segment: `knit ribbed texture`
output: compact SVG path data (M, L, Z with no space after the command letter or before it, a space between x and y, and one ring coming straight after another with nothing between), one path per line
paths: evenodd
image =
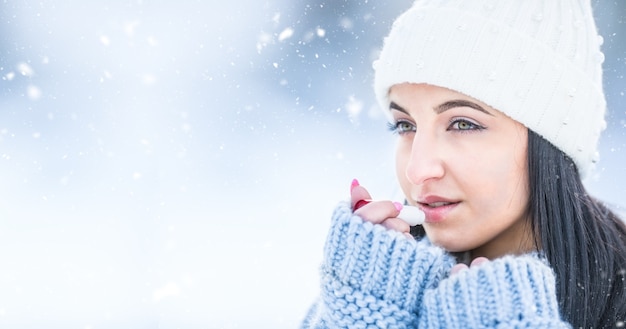
M533 256L500 258L470 271L463 271L440 282L436 290L428 290L425 295L419 328L570 328L570 326L560 320L553 273L550 268Z
M397 232L387 230L382 226L369 223L354 215L347 203L343 203L336 210L325 247L324 260L321 269L321 299L312 307L301 328L537 328L568 328L567 324L560 321L554 288L554 278L550 268L534 257L508 257L484 264L477 269L472 269L447 278L454 261L452 257L440 248L431 245L427 239L414 241Z
M589 0L417 0L412 8L398 18L384 44L379 60L375 62L375 90L381 107L388 114L388 91L391 86L404 82L432 84L460 92L490 105L544 137L574 160L583 177L598 159L597 144L601 132L606 126L604 119L606 104L602 86L602 64L604 57L600 49L602 39L597 32Z

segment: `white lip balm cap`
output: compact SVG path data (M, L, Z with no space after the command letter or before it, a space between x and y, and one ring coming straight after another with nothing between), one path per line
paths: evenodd
M411 206L404 206L397 217L401 219L411 226L419 225L424 223L425 219L425 214L419 208Z

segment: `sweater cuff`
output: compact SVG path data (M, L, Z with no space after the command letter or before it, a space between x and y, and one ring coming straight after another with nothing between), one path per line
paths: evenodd
M349 204L343 202L335 210L331 227L325 246L325 260L322 266L323 275L329 276L334 285L348 285L351 290L355 290L410 312L415 312L426 289L435 287L448 273L455 261L442 249L434 246L426 239L415 241L396 231L388 230L383 226L370 223L353 214Z
M424 299L425 310L421 315L420 322L435 323L440 327L472 328L476 327L503 328L569 328L569 325L561 320L555 289L555 280L552 270L544 263L534 256L526 255L518 257L507 256L458 273L441 282L437 288L426 292Z

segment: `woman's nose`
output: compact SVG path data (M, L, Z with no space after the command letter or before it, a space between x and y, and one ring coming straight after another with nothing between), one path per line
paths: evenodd
M442 149L438 146L435 138L432 138L416 133L412 144L406 167L406 176L411 183L415 185L420 185L430 180L441 178L445 174L444 166L441 155Z

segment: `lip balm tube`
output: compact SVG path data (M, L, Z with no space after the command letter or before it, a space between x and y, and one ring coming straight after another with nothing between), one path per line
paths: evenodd
M405 205L402 209L397 217L398 218L404 221L411 226L414 226L423 224L425 220L425 214L419 208L412 206ZM371 200L360 200L355 203L354 210L355 211L361 207L373 201Z
M414 226L423 224L425 220L425 215L423 211L416 207L412 206L405 205L398 216L401 219L411 226Z

